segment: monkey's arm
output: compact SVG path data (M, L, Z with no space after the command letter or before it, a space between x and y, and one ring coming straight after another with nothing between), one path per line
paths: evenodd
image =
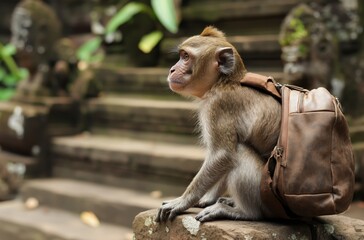
M212 187L223 178L225 178L234 166L234 161L236 161L236 144L237 138L233 123L231 121L230 117L225 118L223 112L210 126L213 131L209 134L205 134L208 136L207 142L209 143L207 147L208 151L207 156L201 168L182 196L165 204L159 209L156 221L159 222L163 222L167 220L172 220L179 214L196 204L206 193Z
M217 182L232 168L232 164L229 164L229 156L223 150L215 154L209 154L209 157L206 158L201 168L182 196L166 203L159 209L158 214L156 220L158 222L164 222L168 220L172 220L179 214L183 212L196 204L213 185Z

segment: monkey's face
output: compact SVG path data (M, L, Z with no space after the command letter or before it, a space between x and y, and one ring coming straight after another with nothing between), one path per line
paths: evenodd
M220 32L215 29L207 27L201 35L192 37L183 42L179 47L179 60L170 70L168 78L169 85L172 91L176 92L182 95L192 96L202 98L213 86L217 82L222 79L227 79L230 81L239 81L242 77L245 68L239 55L236 50L231 44L227 42L222 32Z
M179 60L170 70L168 78L169 85L172 91L176 92L183 95L199 97L200 98L209 90L216 81L218 77L218 64L217 62L212 53L215 49L215 47L207 47L199 44L202 38L203 37L195 36L182 43L179 48Z
M169 86L170 87L172 91L179 92L183 91L184 89L188 84L191 79L192 72L192 63L194 60L192 54L186 51L181 49L179 52L179 61L173 66L171 68L169 72L168 78Z

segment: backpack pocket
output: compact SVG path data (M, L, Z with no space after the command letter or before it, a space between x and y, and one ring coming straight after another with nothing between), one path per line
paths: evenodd
M336 117L334 112L330 111L317 111L319 112L290 113L288 124L288 144L284 149L284 155L285 163L280 172L280 190L284 197L291 211L300 216L312 216L311 210L317 215L328 214L333 213L330 205L333 205L332 187L333 186L331 162L332 152L332 133L334 126ZM323 204L328 206L330 209L322 208ZM322 212L316 212L322 209Z

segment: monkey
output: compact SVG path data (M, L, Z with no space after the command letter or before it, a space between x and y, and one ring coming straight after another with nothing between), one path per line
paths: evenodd
M198 103L198 125L200 129L202 141L206 148L207 154L199 171L181 196L173 200L163 202L155 218L156 222L172 221L175 217L191 207L200 207L205 208L194 217L199 221L204 222L219 219L248 220L261 220L269 211L261 200L260 193L261 172L265 161L269 156L277 141L280 129L281 113L281 104L271 96L249 87L242 86L239 81L248 73L237 50L227 41L224 33L213 26L207 26L200 35L192 36L178 46L180 60L170 69L167 80L171 90L182 95L194 98ZM229 197L222 197L227 189Z

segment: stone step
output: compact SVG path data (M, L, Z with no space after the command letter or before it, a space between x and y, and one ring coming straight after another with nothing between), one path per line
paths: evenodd
M170 143L186 145L196 145L196 146L200 144L200 140L197 134L186 135L188 134L177 134L161 133L149 131L137 131L121 129L109 128L104 128L96 126L92 128L92 129L89 133L95 135L100 135L113 137L117 137L124 136L122 137L138 140L157 141L163 143Z
M169 90L167 80L169 69L172 65L171 63L168 67L152 68L130 67L118 67L117 65L107 64L95 68L95 77L103 83L103 92L107 94L123 94L146 95L153 96L157 99L180 100L183 98ZM247 65L248 70L256 72L265 75L269 75L274 77L278 81L282 80L283 75L281 71L283 69L268 65L264 65L257 67L250 67ZM248 43L247 45L244 47L248 47Z
M283 69L282 62L280 57L281 53L281 49L278 40L278 34L265 34L263 35L255 35L249 36L245 35L227 36L227 41L231 43L237 50L243 59L244 62L247 67L251 67L258 66L262 69L270 68L275 67L275 69L279 70ZM183 37L181 38L168 38L163 40L161 46L161 51L163 55L166 62L174 62L178 59L178 54L171 54L176 47L182 42L188 38ZM193 35L199 34L203 28L196 33ZM223 31L226 28L222 28Z
M97 227L90 227L82 222L79 215L43 206L33 210L27 210L21 202L14 200L15 201L3 202L0 205L0 233L1 239L8 240L101 240L105 239L112 240L130 240L133 238L132 229L105 223L103 222Z
M23 155L11 152L4 150L0 150L0 164L1 166L11 164L17 164L21 165L25 167L25 176L33 176L38 172L38 168L37 163L38 165L38 160L36 157Z
M208 22L213 22L221 20L230 19L262 18L264 18L271 16L285 16L289 11L291 9L299 3L304 2L309 2L304 0L291 0L271 1L265 0L263 1L244 1L244 5L239 1L216 1L207 3L202 1L192 1L186 6L182 8L182 19L185 21L197 20L195 19L202 20Z
M53 166L56 168L80 170L94 174L103 175L106 177L121 177L131 179L138 179L153 182L166 182L171 185L186 186L198 171L204 158L204 150L197 145L187 145L168 143L149 140L141 140L124 137L115 137L96 135L84 134L71 137L61 137L53 139L52 150L52 156Z
M133 130L139 132L143 131L159 133L165 133L180 134L189 136L194 135L195 124L196 122L194 114L197 105L192 102L184 100L169 89L166 81L168 70L163 68L158 69L130 68L117 70L114 68L100 68L96 71L106 71L105 76L114 76L110 78L107 77L103 78L105 93L102 97L90 100L87 106L89 125L90 131L102 132L110 129L113 131ZM259 73L272 76L278 81L282 80L282 73L278 72L264 71ZM155 88L153 93L145 93L144 82L153 83ZM165 94L158 94L158 89L164 89ZM132 85L134 89L130 92L126 92ZM163 84L159 79L163 79ZM124 90L123 86L128 86ZM164 74L162 78L162 71ZM140 85L138 81L142 82ZM251 71L257 72L252 69Z
M95 73L95 78L100 80L103 84L103 91L110 93L153 93L154 95L167 94L171 94L167 83L168 68L142 68L124 67L122 68L108 64L109 65L102 65L96 68Z
M91 171L88 169L83 169L80 167L74 168L76 167L67 166L66 164L62 166L58 165L54 166L53 167L52 177L59 178L71 179L110 186L120 188L136 189L139 191L150 194L154 194L161 195L166 197L179 196L184 192L189 182L185 181L181 183L174 180L172 181L161 178L157 176L147 176L143 175L131 177L129 173L129 176L108 174L104 172L95 171Z
M193 102L170 100L159 100L135 97L125 97L122 95L116 96L109 95L111 96L105 96L89 101L87 108L88 110L89 129L101 129L124 130L133 130L139 132L147 131L148 132L165 133L180 134L189 136L193 135L196 121L194 115L197 106Z
M102 223L109 223L124 227L131 228L133 218L140 212L149 209L159 207L164 199L152 196L148 193L144 193L134 189L113 187L92 183L67 179L54 178L50 179L44 179L27 181L23 187L21 193L23 200L32 197L36 198L39 202L40 206L44 206L74 213L78 215L85 211L90 211L94 213Z

